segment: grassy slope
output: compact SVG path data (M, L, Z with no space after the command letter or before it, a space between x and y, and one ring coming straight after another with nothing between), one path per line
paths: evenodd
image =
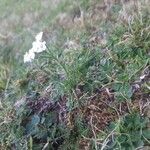
M132 1L127 3L115 2L103 4L103 2L83 0L79 2L66 1L56 2L52 5L50 1L40 1L32 0L18 1L14 0L9 2L6 0L0 1L0 12L1 16L0 31L0 59L1 63L0 68L0 89L1 93L0 118L0 133L1 149L65 149L63 150L84 149L134 149L149 144L150 134L148 126L149 118L149 49L150 45L149 26L149 7L146 2L132 3ZM35 35L41 30L44 31L44 37L50 50L39 55L33 63L27 65L23 64L22 60L24 52L30 48ZM140 81L140 76L145 77Z

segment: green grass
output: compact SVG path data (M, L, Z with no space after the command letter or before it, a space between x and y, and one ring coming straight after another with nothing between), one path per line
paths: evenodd
M110 149L132 150L149 145L150 136L149 135L150 130L148 126L149 122L148 114L144 113L149 107L147 103L149 94L149 70L150 64L149 53L150 41L149 26L150 22L147 5L139 1L142 6L141 14L130 12L133 18L132 22L124 23L119 17L119 12L125 4L115 3L109 11L107 18L99 18L99 14L95 14L93 9L103 3L97 1L93 2L84 0L76 2L63 0L53 7L50 0L45 4L41 1L34 0L30 2L29 0L22 1L18 0L6 1L8 0L0 0L0 11L2 22L1 26L4 28L3 33L0 29L0 34L6 35L6 39L0 38L0 130L0 149L4 150L11 149L30 149L32 150L49 149L76 150L85 149L83 141L87 144L89 149L98 150ZM103 108L97 108L99 101L111 108L107 109L108 113L115 111L117 115L115 120L109 122L108 126L97 131L94 127L96 123L90 121L90 125L85 118L84 115L89 107L93 110L98 109L104 111ZM30 64L23 64L23 54L31 48L34 37L39 31L44 31L46 41L48 47L46 51L36 55L35 60ZM84 13L84 19L80 18L84 23L84 25L72 19L82 10ZM62 22L57 18L65 12L67 16ZM92 103L95 99L95 95L98 97L97 104ZM97 20L89 14L93 11ZM144 79L140 80L141 75L145 75ZM100 119L107 118L104 114ZM8 25L3 25L4 19ZM134 90L135 84L139 89ZM105 9L101 13L106 14ZM102 44L104 39L107 43ZM68 22L63 22L66 18ZM70 40L72 44L68 45ZM142 98L143 104L140 103ZM65 28L62 24L66 24Z

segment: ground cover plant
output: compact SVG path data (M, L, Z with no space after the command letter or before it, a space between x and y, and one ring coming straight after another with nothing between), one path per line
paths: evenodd
M127 150L150 149L150 130L149 126L150 110L150 45L150 11L148 1L134 0L92 1L88 0L74 1L70 0L38 1L22 1L16 0L10 1L4 0L0 2L1 23L0 21L0 118L0 149L5 150L9 149L16 150L28 149L33 150Z

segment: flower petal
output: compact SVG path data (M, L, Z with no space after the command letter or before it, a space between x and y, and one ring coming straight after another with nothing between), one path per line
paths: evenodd
M35 38L37 42L38 41L42 41L43 32L41 32L37 34Z
M46 50L46 42L44 41L45 42L36 41L32 43L32 48L35 53L39 53L42 52Z

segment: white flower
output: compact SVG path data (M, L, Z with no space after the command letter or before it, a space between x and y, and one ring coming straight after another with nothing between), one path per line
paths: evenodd
M28 52L26 52L24 56L24 63L32 61L31 60L29 56Z
M32 44L32 48L28 51L30 52L26 52L24 56L24 63L29 62L31 62L35 57L35 53L39 53L45 51L46 49L46 42L44 41L42 41L43 32L41 32L37 34L35 38L36 39Z
M42 41L43 32L41 32L37 34L35 38L37 42L38 41Z
M29 56L32 60L33 58L34 60L35 56L33 49L30 49L29 52Z
M30 53L30 55L35 55L33 54L34 53L34 49L33 48L29 49L29 52L28 53ZM32 56L33 57L33 56ZM35 57L35 56L34 56ZM34 58L33 59L34 59Z
M46 49L46 42L44 41L42 42L38 41L34 41L32 44L32 48L35 53L39 53L45 51Z
M29 62L31 62L35 57L35 53L34 55L33 49L30 49L28 53L27 51L24 56L24 63Z

